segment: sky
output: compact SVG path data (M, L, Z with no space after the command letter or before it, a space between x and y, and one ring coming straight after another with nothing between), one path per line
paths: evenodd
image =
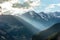
M60 0L0 0L0 5L2 9L0 9L3 13L3 14L7 14L8 11L10 15L11 14L14 15L17 14L24 14L26 12L30 11L34 11L38 13L41 12L54 12L59 11L60 13Z
M43 11L44 12L51 12L60 11L60 0L41 0L41 5L38 5L40 6L35 9L39 12Z

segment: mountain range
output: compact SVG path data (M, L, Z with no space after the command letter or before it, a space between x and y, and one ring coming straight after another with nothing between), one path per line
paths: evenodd
M18 15L16 16L16 15L0 15L0 34L2 34L2 35L0 35L0 36L6 37L7 38L7 40L11 39L11 40L14 39L14 40L32 40L32 36L37 34L41 32L44 33L43 31L48 29L51 28L54 24L60 23L60 17L59 16L60 16L60 12L54 12L53 13L51 12L51 13L44 13L44 12L37 13L33 11L30 11L25 13L21 15ZM4 33L6 33L5 35ZM9 35L9 38L8 38ZM57 28L58 29L58 28ZM50 30L51 30L51 29ZM7 34L8 34L8 35ZM7 36L6 35L7 35ZM11 37L11 38L10 38Z

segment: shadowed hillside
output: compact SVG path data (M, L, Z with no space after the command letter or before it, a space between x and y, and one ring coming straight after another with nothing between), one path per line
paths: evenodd
M1 15L0 18L0 40L11 40L15 39L13 40L30 40L32 36L32 34L30 30L28 29L19 21L13 16L9 15ZM4 37L4 38L3 39L3 37ZM13 38L13 39L12 39L12 38Z
M59 32L60 32L60 23L58 23L54 25L48 29L37 34L33 36L32 40L45 40L47 38L49 38L47 37L54 33Z

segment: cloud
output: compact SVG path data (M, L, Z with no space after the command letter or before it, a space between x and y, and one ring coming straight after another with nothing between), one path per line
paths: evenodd
M8 0L0 0L0 3L7 2L5 1L10 1Z
M54 12L55 10L52 11L53 8L54 10L57 6L57 8L60 7L60 3L56 4L51 4L47 7L45 8L44 12ZM60 9L56 10L56 11L60 11L58 10Z
M34 9L34 7L36 7L40 5L40 0L34 1L36 0L29 1L31 0L25 0L24 3L17 3L13 4L13 6L14 8L19 8L20 11L18 12L22 11L20 12L23 13ZM15 9L13 10L17 11ZM15 11L14 14L16 13Z
M20 1L18 0L10 0L9 2L13 4L16 3L20 3Z
M8 2L5 2L1 4L2 10L2 11L11 10L12 6L11 8L12 4Z
M12 12L12 15L18 14L22 14L28 11L32 10L36 7L40 5L40 0L24 0L24 2L22 3L18 0L11 0L1 3L1 5L0 5L2 8L2 12L8 12L6 11Z
M29 1L24 1L23 5L22 3L15 3L13 6L13 7L17 7L20 8L18 7L23 8L27 8L34 7L40 5L39 2L40 4L39 0L35 1L33 1L27 0Z

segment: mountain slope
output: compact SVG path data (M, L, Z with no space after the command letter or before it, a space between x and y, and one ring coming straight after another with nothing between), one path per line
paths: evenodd
M18 20L14 16L11 15L2 15L0 16L0 34L2 34L2 35L0 35L1 36L3 35L3 37L6 37L7 40L13 40L14 39L14 40L30 40L33 34L33 33L31 33L31 31L28 29ZM11 38L11 37L13 37ZM12 38L14 38L12 39ZM6 34L5 33L6 33ZM9 36L9 37L8 36ZM1 40L2 40L2 39Z
M49 39L47 38L53 34L53 33L60 32L60 23L58 23L54 25L48 29L39 33L35 35L34 35L32 40L44 40Z

